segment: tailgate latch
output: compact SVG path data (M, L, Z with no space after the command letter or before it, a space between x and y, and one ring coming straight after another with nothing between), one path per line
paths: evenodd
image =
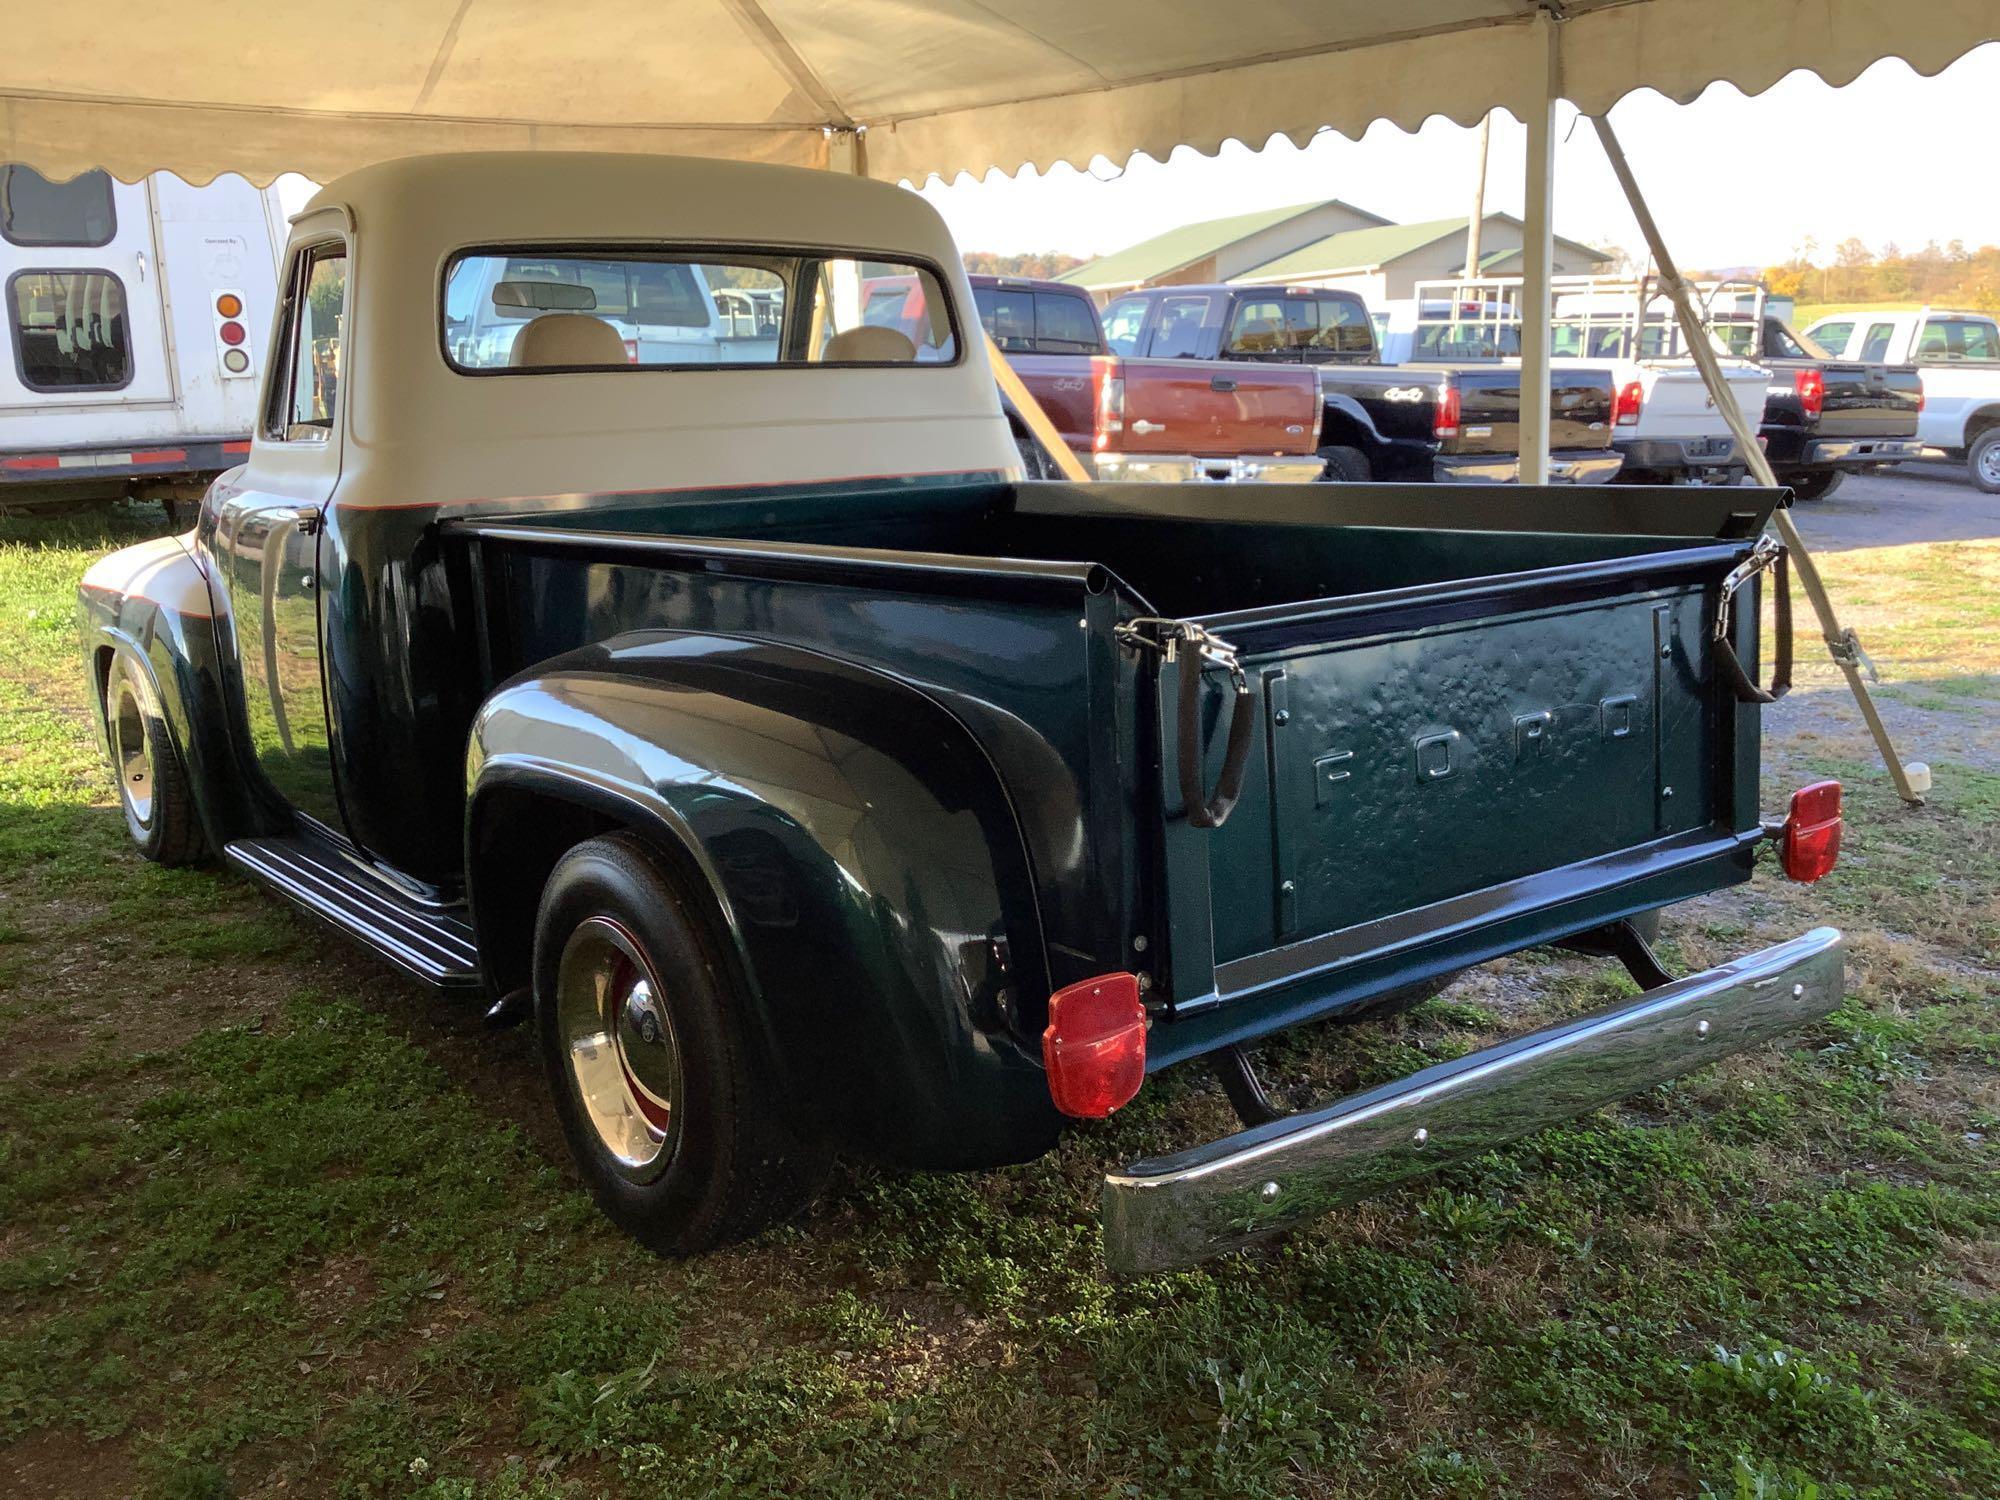
M1155 652L1163 664L1177 664L1180 676L1177 721L1177 759L1180 787L1189 825L1201 829L1220 828L1240 796L1254 724L1248 678L1234 647L1194 622L1160 617L1139 617L1115 627L1114 636L1125 648ZM1235 691L1223 761L1213 796L1205 793L1202 774L1204 756L1200 711L1203 664L1220 665L1228 674Z
M1748 556L1723 578L1715 614L1713 645L1717 661L1739 701L1765 704L1775 702L1790 690L1793 658L1792 619L1787 548L1769 533L1761 535ZM1767 690L1759 686L1742 665L1732 643L1735 595L1753 578L1768 569L1773 572L1775 633L1772 686Z

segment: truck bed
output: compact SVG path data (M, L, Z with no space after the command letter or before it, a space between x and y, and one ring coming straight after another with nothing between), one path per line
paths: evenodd
M1015 1024L1035 1036L1048 989L1143 961L1158 1018L1149 1067L1366 1002L1387 990L1744 878L1757 831L1755 710L1736 703L1713 669L1710 629L1722 578L1748 554L1774 493L1520 488L1466 495L1420 486L1255 486L1219 504L1212 486L946 485L858 495L634 497L587 510L447 523L481 628L485 686L553 664L601 668L619 644L710 635L825 654L892 676L953 714L979 742L1014 807L1035 933L1009 933L1032 978ZM1256 720L1241 801L1220 829L1194 827L1175 781L1177 678L1135 636L1156 616L1199 622L1239 652ZM1209 668L1201 710L1208 785L1221 760L1228 678ZM1737 611L1737 650L1754 661L1756 611Z

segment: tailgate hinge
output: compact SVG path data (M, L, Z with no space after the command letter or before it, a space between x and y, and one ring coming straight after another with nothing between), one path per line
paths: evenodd
M1177 663L1180 679L1177 721L1177 760L1180 788L1188 825L1200 829L1221 828L1239 798L1252 737L1251 687L1235 648L1193 622L1159 617L1139 617L1114 627L1114 638L1126 648L1156 652L1162 664ZM1204 663L1214 663L1228 672L1234 692L1223 762L1213 795L1203 787L1202 765L1204 758L1200 719L1201 676Z

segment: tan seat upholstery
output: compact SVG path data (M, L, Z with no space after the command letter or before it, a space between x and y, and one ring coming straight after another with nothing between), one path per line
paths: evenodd
M913 362L916 356L916 347L910 338L897 330L875 325L860 325L838 334L828 341L822 355L822 362L892 363Z
M521 328L510 350L509 365L514 368L541 368L571 366L621 366L629 363L625 347L617 328L597 317L575 313L550 313L536 317Z

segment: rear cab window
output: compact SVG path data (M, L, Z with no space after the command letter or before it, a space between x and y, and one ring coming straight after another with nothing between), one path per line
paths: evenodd
M1002 352L1091 355L1105 352L1094 307L1085 295L1018 287L976 286L973 293L983 327Z
M1866 362L1879 362L1885 358L1895 326L1888 322L1876 322L1868 327L1858 358Z
M1140 342L1149 305L1148 299L1141 297L1126 297L1115 301L1106 309L1103 320L1105 342L1113 352L1123 356L1135 356L1141 353Z
M670 249L610 247L552 250L497 247L460 252L447 266L442 299L442 348L451 367L466 375L559 373L714 367L881 366L957 363L961 348L948 296L933 268L904 262L781 251L680 253Z
M1158 320L1153 332L1148 353L1155 358L1203 358L1204 330L1211 300L1205 295L1166 296L1161 299Z
M1808 331L1808 336L1817 344L1828 351L1831 357L1842 357L1855 325L1852 321L1832 321L1818 324Z

